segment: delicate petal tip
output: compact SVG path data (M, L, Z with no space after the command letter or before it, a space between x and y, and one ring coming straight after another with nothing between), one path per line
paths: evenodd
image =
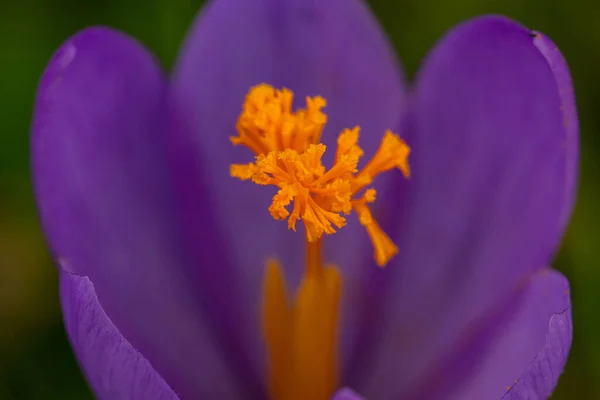
M125 38L125 35L108 27L90 27L76 33L65 41L53 54L43 72L38 87L36 98L36 109L39 102L43 102L46 96L50 93L52 88L58 85L62 82L63 74L68 72L69 68L78 55L81 50L85 53L96 51L101 42L106 41L111 41L115 38Z
M339 390L339 391L335 393L331 400L364 400L364 398L356 393L352 390L348 388L344 388Z
M547 399L555 387L567 360L572 338L571 307L568 281L562 274L549 268L544 268L532 277L514 307L510 306L506 318L496 327L488 348L472 370L472 375L452 398L463 400L477 400L486 398L521 399Z
M567 362L572 342L572 324L571 307L568 283L563 276L561 281L553 291L559 290L559 296L563 299L558 301L556 313L551 316L543 347L532 362L519 376L507 392L501 399L506 400L514 400L534 398L544 399L550 397L555 388Z
M563 119L565 131L566 171L566 189L565 194L566 198L563 213L563 222L566 227L576 199L579 158L579 124L577 108L573 83L567 62L558 48L551 39L542 33L537 31L531 31L530 34L533 38L533 43L547 60L549 66L553 73L556 80L557 87L561 101L561 110L564 115Z
M503 400L538 399L545 399L550 397L556 386L566 364L568 357L572 340L572 330L571 309L569 308L562 313L554 315L550 320L549 329L543 349L538 354L536 358L510 389L502 398Z
M134 400L179 400L179 398L152 366L121 334L107 316L98 301L93 284L88 278L67 273L63 271L60 276L60 294L66 328L73 348L95 395L101 400L125 399Z
M67 38L51 56L42 76L41 82L44 82L45 78L56 78L56 74L59 74L67 69L75 59L81 49L85 53L93 52L104 46L103 43L117 41L133 41L133 39L124 33L113 28L102 26L92 26L84 29ZM40 88L44 86L44 84L40 84Z
M68 97L73 97L73 91L89 89L95 78L103 78L101 68L118 64L119 59L139 60L140 55L148 57L149 64L155 64L149 53L143 54L139 51L141 47L133 38L122 32L109 27L97 26L83 29L67 39L52 55L41 76L36 93L34 108L32 130L32 149L34 155L39 146L37 140L45 131L45 125L48 114L54 112L61 106L60 101ZM95 99L89 97L82 108L87 112L94 112L93 103ZM112 70L108 70L106 75L111 75Z

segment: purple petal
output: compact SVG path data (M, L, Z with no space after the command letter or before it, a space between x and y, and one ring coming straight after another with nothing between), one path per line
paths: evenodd
M126 399L131 400L178 400L179 398L150 364L121 334L106 315L98 300L92 283L88 278L61 271L60 278L61 303L63 308L65 324L73 347L79 361L96 396L102 400Z
M194 266L186 256L178 224L180 217L171 199L169 174L165 153L167 125L165 80L156 62L139 44L120 33L105 28L93 28L81 32L67 41L52 58L42 77L36 100L32 142L32 157L36 195L42 223L54 255L64 270L89 277L107 315L132 346L140 352L183 398L196 398L218 393L228 398L237 398L236 381L220 358L203 316L203 310L192 298L193 287L189 286L187 275ZM201 242L196 245L220 255L219 244L214 241ZM203 228L212 230L206 221Z
M566 363L571 344L572 332L571 313L568 282L561 274L550 269L545 269L530 282L526 295L512 318L499 332L487 354L479 362L475 368L475 374L453 398L464 400L492 399L496 398L511 399L544 399L550 396Z
M574 135L568 135L564 123L563 101L559 95L568 81L557 81L546 59L535 45L530 31L506 19L495 17L481 17L461 25L449 33L433 50L420 73L416 89L413 120L409 120L413 175L406 196L396 209L401 228L399 246L403 250L395 263L380 274L372 293L388 290L383 311L386 323L375 328L380 335L374 337L371 363L359 359L352 362L362 367L368 382L349 382L368 397L379 398L385 393L393 397L400 395L452 352L452 348L492 310L498 308L527 278L552 258L565 226L565 210L571 208L573 198L564 194L573 182L574 168L569 167L567 154L574 154L569 148L578 146Z
M344 388L340 390L333 396L332 400L363 400L363 397L355 393L355 392L348 388Z
M291 288L298 284L303 262L304 235L287 230L286 223L274 221L267 210L275 191L229 177L229 164L250 162L254 156L246 148L233 148L228 137L235 134L234 127L247 91L254 85L265 82L278 87L288 87L295 91L297 103L303 102L306 95L323 95L328 101L329 124L324 134L324 143L333 144L341 128L359 125L363 128L362 144L367 155L373 154L386 128L396 128L404 106L403 89L398 65L377 23L360 0L331 0L323 3L313 0L261 0L255 1L221 0L210 3L194 25L175 68L174 85L179 105L184 111L184 120L192 119L195 137L177 137L176 148L192 152L189 157L179 154L181 160L179 170L192 177L201 161L194 159L199 152L206 167L205 176L212 191L210 200L222 225L223 235L228 238L233 263L239 267L238 274L245 286L249 322L240 322L241 326L254 323L255 358L259 360L263 351L258 333L260 288L266 259L275 255L283 261ZM326 259L340 265L344 272L346 298L354 298L360 279L353 277L363 249L371 253L368 236L354 219L338 234L326 240ZM191 232L202 227L197 223L199 194L189 189L185 178L179 182L183 208ZM347 326L343 332L353 332L354 328ZM357 248L356 252L341 251L349 248Z

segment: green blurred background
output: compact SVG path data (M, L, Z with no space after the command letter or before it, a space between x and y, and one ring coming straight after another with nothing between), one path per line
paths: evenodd
M0 5L0 120L2 124L0 139L0 400L45 399L92 399L70 350L62 326L57 294L57 277L44 245L36 217L29 176L28 141L32 104L39 76L52 53L68 36L89 25L109 25L120 29L138 38L157 54L167 69L171 66L183 37L202 2L198 0L4 0ZM505 14L549 35L557 44L569 62L575 83L581 122L582 152L579 198L575 213L556 265L569 277L572 287L575 339L569 363L553 399L600 399L600 271L598 257L600 253L600 207L597 200L600 196L600 171L597 157L600 153L600 136L594 134L600 129L600 114L596 114L600 101L600 2L581 0L557 1L537 0L372 0L370 4L391 38L408 72L412 76L429 48L450 26L475 15L489 13Z

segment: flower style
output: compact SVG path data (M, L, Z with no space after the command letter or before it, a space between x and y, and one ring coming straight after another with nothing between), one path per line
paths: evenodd
M300 1L296 0L213 0L196 19L169 80L150 54L134 40L110 28L88 28L66 41L52 58L40 81L32 130L32 168L40 219L60 270L61 300L66 328L77 357L97 398L110 400L205 399L339 400L372 399L494 399L547 398L553 390L568 357L572 332L569 289L565 278L549 266L568 222L575 197L578 154L578 124L570 73L559 51L547 37L500 16L478 17L455 27L443 37L426 58L410 90L376 21L359 0Z

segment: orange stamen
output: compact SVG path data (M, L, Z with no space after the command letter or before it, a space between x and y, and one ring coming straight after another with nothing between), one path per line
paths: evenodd
M398 251L396 247L373 219L364 196L357 197L358 193L372 183L374 178L381 173L397 168L408 178L410 174L408 159L410 149L404 141L390 131L386 132L376 153L360 172L357 167L363 151L358 144L359 127L344 130L338 138L337 149L333 166L327 170L321 161L327 147L319 142L327 117L321 110L326 104L322 97L307 98L307 108L293 112L291 108L293 93L287 89L277 90L263 83L251 89L247 97L237 124L238 136L231 138L232 143L244 145L256 154L255 163L231 165L230 175L243 180L252 180L255 184L276 186L278 190L268 210L275 220L288 219L288 229L296 230L297 220L303 220L308 241L313 242L320 239L323 234L333 234L339 229L346 225L346 218L341 214L349 214L352 209L357 213L362 224L366 229L374 248L375 258L378 265L383 267ZM293 203L291 213L288 208Z

